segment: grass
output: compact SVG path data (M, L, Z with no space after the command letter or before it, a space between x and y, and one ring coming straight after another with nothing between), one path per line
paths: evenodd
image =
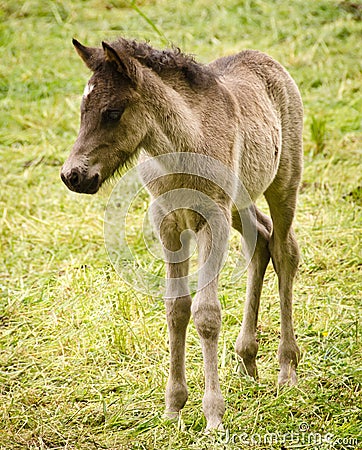
M325 142L326 128L326 124L325 120L321 119L319 119L313 116L311 122L310 126L311 136L312 141L315 143L315 149L314 153L317 154L321 153L324 149L326 144Z
M144 16L124 0L58 1L0 1L0 176L1 180L0 355L0 449L182 449L299 448L338 449L361 448L361 288L362 179L361 174L361 49L362 27L360 2L290 0L198 1L141 0L134 3ZM220 342L220 374L227 407L224 435L203 435L205 423L201 410L203 384L201 351L193 324L188 335L188 375L190 398L177 425L162 420L168 364L167 333L162 299L142 294L122 282L108 260L103 237L104 211L112 186L106 186L96 197L82 196L68 192L59 179L60 166L68 154L78 130L80 96L89 75L70 45L73 36L93 46L120 35L150 40L155 46L163 46L167 39L204 62L249 47L268 52L286 66L300 86L305 106L305 169L295 226L302 253L302 261L295 289L295 323L302 354L298 387L280 390L276 388L279 321L276 279L270 267L267 272L260 317L259 384L239 377L235 372L236 362L233 347L240 325L246 278L231 284L232 263L239 251L238 238L232 237L230 261L222 273L220 296L223 306L223 326ZM142 220L135 215L135 225Z

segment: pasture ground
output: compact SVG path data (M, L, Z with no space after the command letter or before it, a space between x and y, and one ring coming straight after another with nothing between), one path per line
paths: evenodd
M361 117L362 7L360 1L294 0L238 0L209 1L139 0L136 11L131 2L120 0L71 1L67 0L0 0L0 231L0 449L212 449L271 448L342 449L361 448L361 283L362 180L361 163ZM261 307L259 333L259 383L238 377L235 370L237 363L233 348L240 324L245 292L245 276L237 283L230 283L231 263L221 272L220 297L223 307L223 325L220 341L220 375L226 403L225 434L205 435L201 403L203 387L201 350L193 324L189 328L187 369L190 397L177 425L162 420L168 364L167 332L162 299L143 295L124 284L109 262L104 245L103 230L104 212L112 187L110 183L96 196L75 195L66 189L58 174L78 131L80 97L89 74L71 46L72 36L92 46L120 35L148 40L161 48L167 39L204 62L247 48L263 50L285 65L300 87L305 107L305 169L295 226L303 257L295 287L295 325L302 354L298 387L281 389L276 388L279 315L276 279L271 268L267 272ZM238 239L233 235L230 255L240 252ZM141 217L134 216L134 227L141 223Z

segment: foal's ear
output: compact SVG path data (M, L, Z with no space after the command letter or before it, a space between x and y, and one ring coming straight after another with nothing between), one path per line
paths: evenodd
M72 42L77 52L88 68L95 71L101 62L103 55L101 49L83 46L80 42L73 38Z
M102 42L102 44L106 61L112 62L116 64L118 71L125 75L131 82L135 87L141 86L142 78L142 67L140 63L134 58L123 52L120 50L116 49L106 42Z

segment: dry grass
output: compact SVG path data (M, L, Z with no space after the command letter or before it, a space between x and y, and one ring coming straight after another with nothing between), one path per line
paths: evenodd
M123 283L110 265L103 243L103 216L112 185L94 197L73 195L60 183L59 170L77 134L79 99L88 74L70 46L73 36L92 45L120 34L148 40L159 46L163 40L148 23L123 1L92 0L87 2L0 1L0 107L1 245L0 288L0 449L186 449L293 448L338 449L361 448L361 365L361 217L361 53L360 42L362 34L358 3L304 0L272 2L268 0L176 2L160 0L136 2L145 15L171 41L205 61L248 47L264 50L285 64L300 86L306 110L304 179L295 226L303 255L295 292L295 320L302 356L299 387L280 391L276 388L279 321L276 279L271 269L267 272L260 319L259 384L238 377L233 347L240 326L246 279L230 284L233 262L240 243L234 236L230 262L222 273L220 296L223 306L223 329L220 341L220 373L227 406L225 435L205 436L201 404L203 386L201 353L195 329L191 325L188 338L188 372L190 399L177 425L162 421L163 397L168 365L167 335L162 299L142 295ZM313 116L326 126L317 151L311 125ZM333 434L332 445L325 438Z

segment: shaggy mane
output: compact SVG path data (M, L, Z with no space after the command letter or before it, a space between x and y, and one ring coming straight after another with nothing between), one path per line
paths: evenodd
M120 47L128 54L138 60L143 64L150 68L160 75L171 71L182 74L191 87L201 88L205 88L215 83L217 76L215 72L210 68L200 63L196 62L193 56L182 53L179 48L160 50L155 49L146 43L133 40L127 40L122 38L113 43L115 48Z

